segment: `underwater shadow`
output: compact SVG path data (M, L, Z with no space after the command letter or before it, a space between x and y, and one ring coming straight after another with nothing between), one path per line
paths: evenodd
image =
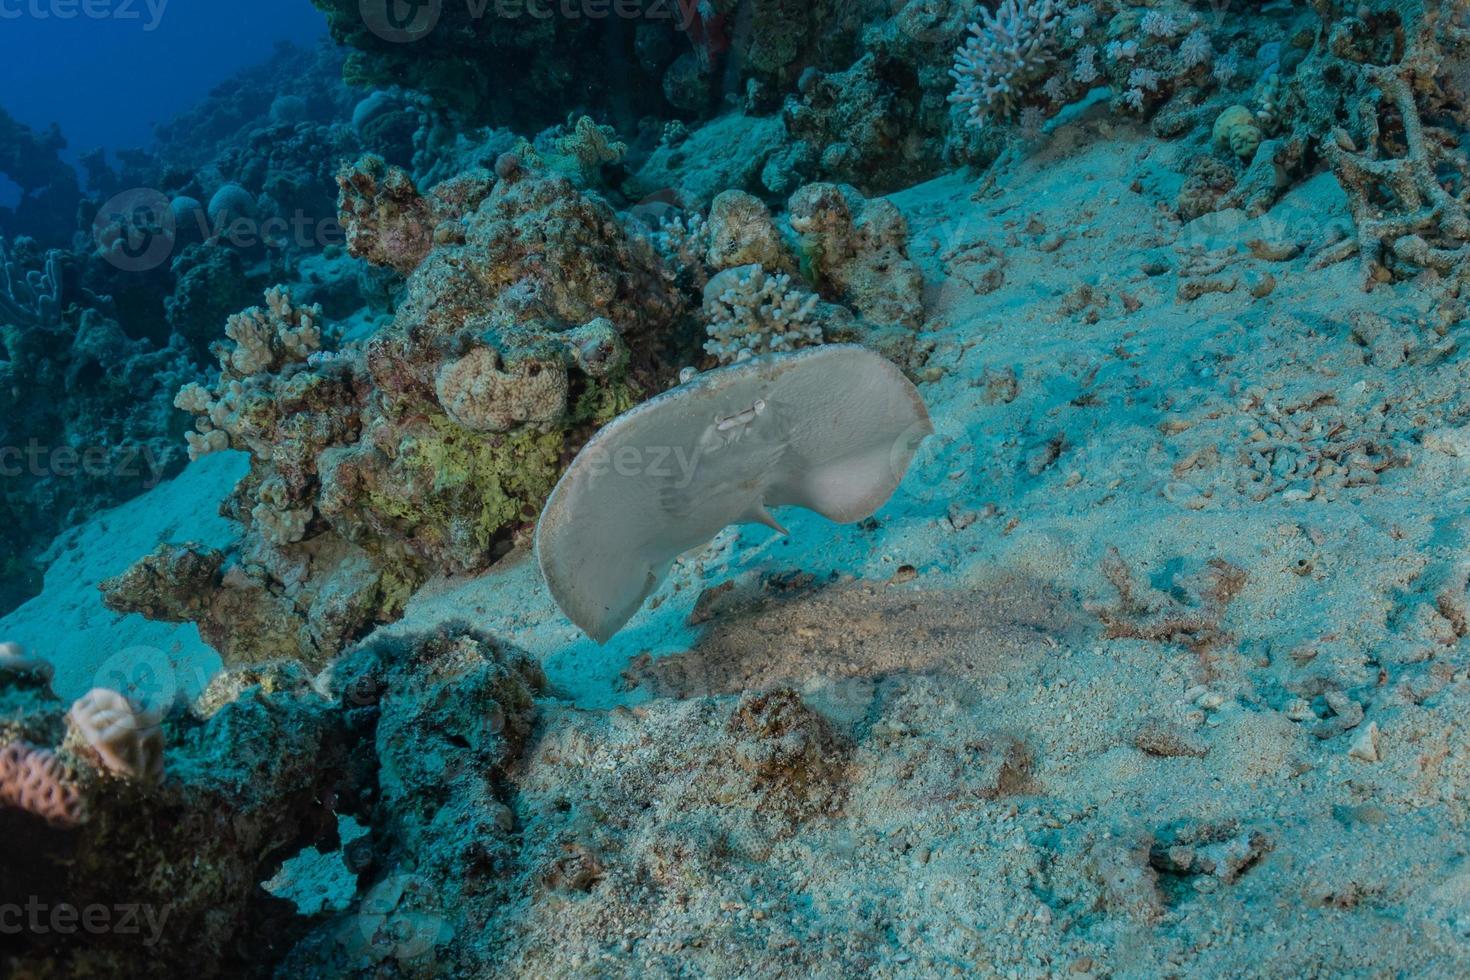
M926 589L871 582L822 583L789 576L741 584L729 582L701 596L689 624L706 628L690 650L656 659L646 653L634 659L624 676L631 685L645 685L654 696L684 698L730 694L854 678L876 679L893 674L932 674L974 679L1007 671L1013 663L1081 642L1096 627L1077 598L1040 581L1005 575L965 589Z

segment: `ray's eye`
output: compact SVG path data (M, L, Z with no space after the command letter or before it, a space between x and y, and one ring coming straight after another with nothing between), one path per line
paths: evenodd
M725 432L735 428L748 425L764 412L766 404L763 400L757 400L751 407L733 415L718 419L716 425L717 431Z

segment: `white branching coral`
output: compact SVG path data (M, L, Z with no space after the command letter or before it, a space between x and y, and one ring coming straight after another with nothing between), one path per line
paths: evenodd
M1131 71L1128 79L1130 86L1152 92L1158 90L1160 83L1160 76L1158 72L1148 68L1136 68Z
M1222 85L1227 85L1233 80L1239 70L1239 63L1237 57L1232 53L1228 53L1216 59L1211 74L1215 81Z
M709 225L701 214L694 212L688 214L665 214L659 219L644 219L650 230L647 234L648 241L663 260L664 277L671 283L681 283L691 286L695 291L702 290L709 277L704 260L711 241Z
M812 319L820 297L798 287L787 274L771 274L758 264L729 269L711 279L705 290L704 314L709 338L704 349L726 365L759 354L790 350L824 342L821 326Z
M1210 62L1214 56L1214 50L1208 35L1202 30L1196 29L1186 36L1180 46L1178 54L1183 67L1190 68Z
M1078 50L1075 59L1072 76L1075 81L1084 84L1090 84L1100 77L1101 73L1096 63L1097 49L1093 46L1087 46Z
M197 383L186 384L175 397L174 406L196 416L195 431L186 433L190 459L229 448L254 448L236 439L240 413L248 397L250 378L279 370L292 363L305 363L320 349L322 312L319 306L294 307L288 291L281 286L266 291L266 307L254 307L229 317L224 331L235 346L215 345L222 370L220 381L212 391Z
M1177 20L1169 13L1155 10L1147 13L1141 18L1140 27L1143 33L1153 38L1164 39L1173 38L1180 30L1180 26Z
M228 317L225 327L225 335L235 343L235 349L220 353L221 365L242 378L278 368L286 363L304 361L321 346L321 335L319 325L322 315L319 305L298 309L293 307L289 293L284 287L276 287L266 291L266 308L254 307Z
M970 36L957 52L950 74L957 82L949 101L967 109L970 125L980 127L988 117L1011 115L1026 87L1039 81L1055 58L1054 44L1058 33L1060 17L1054 0L1003 0L994 12L981 10L981 21L969 25Z

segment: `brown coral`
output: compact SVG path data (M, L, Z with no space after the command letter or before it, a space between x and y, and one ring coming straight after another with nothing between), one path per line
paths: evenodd
M52 751L16 741L0 747L0 806L14 807L36 815L55 827L74 827L85 819L84 799L74 778Z
M832 184L812 184L799 189L789 202L789 222L800 238L803 255L820 292L829 299L847 304L870 321L917 327L923 318L923 277L907 254L908 224L900 211L888 200L867 200L854 187Z
M432 246L434 221L427 201L418 191L409 175L399 167L391 167L380 157L370 155L338 173L339 197L338 204L349 250L353 255L407 274L419 264Z

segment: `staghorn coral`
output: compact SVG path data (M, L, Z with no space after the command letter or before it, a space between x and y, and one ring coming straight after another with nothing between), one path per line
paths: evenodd
M1325 250L1315 261L1319 267L1358 253L1365 290L1393 275L1390 263L1466 278L1470 264L1470 191L1464 184L1470 173L1470 158L1452 142L1426 128L1411 84L1415 69L1407 66L1380 68L1370 66L1364 70L1397 113L1404 147L1402 157L1385 157L1381 155L1379 107L1371 101L1361 103L1367 146L1360 152L1346 130L1336 129L1323 144L1324 152L1348 195L1357 235ZM1386 208L1379 199L1386 190L1392 203ZM1458 183L1447 183L1446 174L1458 175Z
M796 286L788 274L768 273L759 263L729 269L713 277L705 288L704 318L709 339L704 346L706 352L726 365L759 354L791 350L823 342L822 326L812 317L821 298Z
M1058 30L1059 12L1053 0L1004 0L992 11L980 9L980 21L969 25L970 36L957 52L951 74L957 84L950 100L963 109L970 125L979 127L992 117L1006 118L1016 110L1023 89L1041 81L1055 59L1054 44Z
M0 234L17 235L23 230L49 243L59 244L65 241L73 228L80 193L77 173L60 153L68 144L55 123L41 133L13 118L0 108L0 172L23 192L14 207L0 207Z
M79 698L67 712L67 720L75 737L91 752L97 756L105 768L116 775L146 784L155 784L161 780L163 772L163 740L158 713L144 709L127 697L113 690L96 688Z

